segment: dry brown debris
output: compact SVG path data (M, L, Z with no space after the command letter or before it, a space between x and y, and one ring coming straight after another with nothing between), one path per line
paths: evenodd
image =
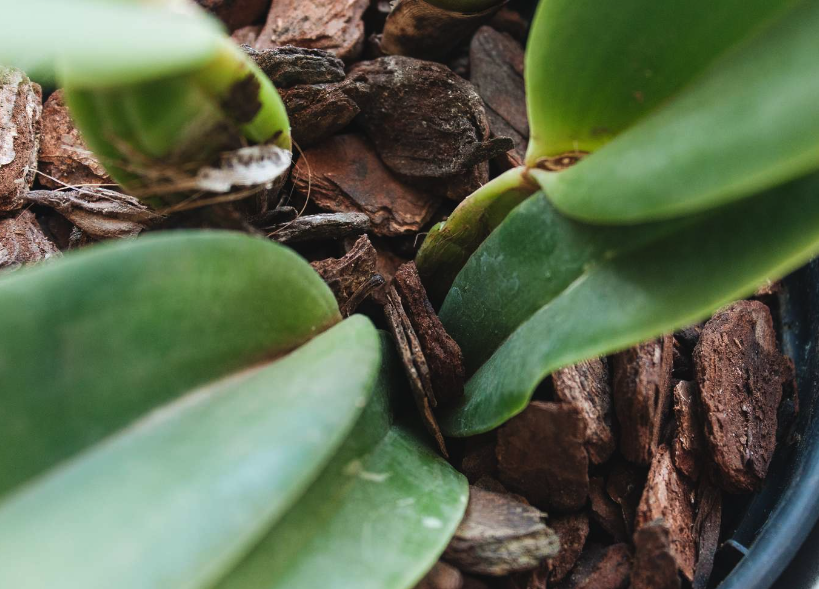
M542 564L540 568L546 571L549 584L559 583L573 568L584 548L589 531L589 520L585 511L572 514L569 514L550 518L549 524L557 535L560 543L560 548L558 554Z
M591 546L584 551L570 575L561 583L556 586L560 589L626 589L629 584L632 558L629 546L623 542L606 547L600 546Z
M752 492L761 486L775 449L777 424L777 410L785 387L793 380L793 364L779 352L770 311L764 304L754 301L739 301L717 312L704 328L694 353L697 380L701 397L706 438L718 472L718 481L725 490L735 493Z
M635 552L631 576L631 589L680 589L681 581L677 571L677 564L671 552L669 536L669 531L661 519L650 523L639 529L634 536Z
M442 561L438 561L421 581L416 585L414 589L462 589L464 580L460 571L456 568Z
M588 494L588 456L584 446L586 438L586 426L582 413L577 407L567 404L535 401L499 429L497 451L500 479L507 487L522 494L535 505L552 510L565 512L578 510L585 505Z
M641 465L648 465L659 443L666 416L671 405L671 376L673 353L673 339L670 335L660 339L645 343L615 355L612 360L614 405L621 428L620 449L626 459Z
M365 214L371 219L373 232L378 235L393 236L416 232L428 222L438 207L438 201L426 193L401 182L382 164L369 142L356 135L340 135L328 139L320 145L306 151L295 167L292 176L296 192L306 198L309 192L309 199L322 209L339 212L357 211Z
M637 507L641 499L646 479L646 471L619 458L612 462L606 483L606 491L613 501L619 505L628 534L633 533Z
M470 486L470 497L465 516L445 552L443 558L465 572L483 575L500 576L536 568L542 560L557 554L559 543L555 533L543 523L544 514L537 509L516 500L508 495L494 493Z
M383 283L383 279L376 272L376 251L365 234L357 240L352 248L340 259L332 258L310 263L313 267L325 281L333 292L343 316L349 316L372 289Z
M33 183L37 169L40 132L40 122L42 111L42 91L39 85L33 83L19 70L0 66L0 211L10 211L21 207L24 203L23 196Z
M673 393L674 399L674 415L676 426L676 430L671 449L675 466L684 474L693 480L697 480L701 469L702 453L705 443L703 438L702 425L700 420L699 397L695 382L681 381L675 385Z
M265 13L271 5L271 0L196 0L196 2L214 14L224 22L230 30L238 29L252 24L259 20Z
M617 542L621 542L626 541L628 536L621 507L606 493L604 477L590 477L589 493L591 514L595 521Z
M5 270L18 268L23 265L42 261L52 257L61 255L56 245L45 236L34 215L30 210L24 210L12 218L0 219L0 269Z
M298 147L304 148L314 145L324 140L332 141L336 138L331 136L347 127L361 110L347 92L348 85L342 82L338 83L307 85L299 85L279 92L285 105L291 124L291 134ZM322 148L326 145L322 143Z
M319 49L310 49L293 46L285 46L266 49L255 49L248 44L241 47L270 79L279 90L302 84L324 84L343 81L345 77L344 63L330 52Z
M470 483L474 484L482 478L493 478L497 476L497 462L496 451L497 437L495 431L465 438L463 454L459 470L466 476Z

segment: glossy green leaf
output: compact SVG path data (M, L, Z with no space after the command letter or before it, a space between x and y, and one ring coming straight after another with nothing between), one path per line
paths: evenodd
M68 68L80 80L97 84L123 84L175 74L202 66L216 55L222 34L220 24L199 9L176 2L172 8L141 3L94 0L0 0L0 64L18 67L39 82L53 82L59 73Z
M625 0L593 3L570 0L540 0L527 47L525 73L531 134L527 162L533 166L539 158L577 150L594 151L685 88L703 71L793 5L794 1L743 0L654 2L649 0Z
M266 536L240 565L218 584L219 589L348 589L405 589L413 586L434 563L454 532L465 510L468 492L467 481L413 432L401 426L391 425L390 396L411 397L391 340L382 341L384 362L380 378L370 402L349 437L327 468L303 497Z
M746 197L819 168L819 58L819 3L804 0L768 29L721 60L672 101L575 166L557 175L539 171L533 173L558 208L567 215L593 223L635 223L690 214Z
M208 586L226 572L303 493L350 431L364 407L375 382L381 355L377 332L367 318L358 315L333 328L283 358L190 393L85 452L72 461L23 487L0 504L0 587L103 589L118 588L184 589Z
M19 484L133 422L145 412L199 386L295 348L340 320L335 298L309 264L288 249L268 241L226 232L169 232L132 241L95 246L49 265L24 269L0 279L0 382L0 495Z
M584 244L589 243L588 229L561 219L541 194L518 206L472 257L450 296L445 326L455 332L454 324L468 324L473 338L484 321L490 334L489 348L501 338L498 329L514 329L467 383L465 400L439 420L446 434L467 437L494 428L525 408L537 384L552 371L584 359L610 353L699 320L723 304L750 294L763 281L780 277L805 262L819 250L819 175L815 174L735 204L675 223L673 232L658 231L658 237L645 245L618 253L618 232L609 233L613 242L608 250L603 242L577 248L559 248L543 228L558 225L565 239L575 239ZM533 292L545 287L552 275L560 276L561 290L548 300ZM496 296L494 290L505 281L511 281L516 298ZM492 317L519 304L525 306L525 313L515 310L505 325ZM540 272L533 272L532 251L539 251ZM566 273L583 269L568 286ZM467 306L461 308L458 299L471 291ZM631 231L646 232L646 226L634 226ZM492 281L492 273L503 277Z
M434 226L427 235L416 257L416 263L431 300L442 301L458 273L472 254L489 234L499 225L511 210L537 191L537 186L525 176L522 168L507 171L483 186L459 204L446 220Z

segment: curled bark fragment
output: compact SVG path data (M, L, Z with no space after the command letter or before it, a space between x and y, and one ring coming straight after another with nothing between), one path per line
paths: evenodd
M619 543L607 547L593 546L582 554L575 567L567 578L556 587L560 589L626 589L629 584L631 568L631 552L627 544Z
M40 86L32 82L19 70L0 66L0 211L8 211L20 208L23 204L23 196L33 183L37 169L42 107L42 92Z
M693 589L706 589L713 568L716 551L718 547L722 514L722 493L720 489L711 483L707 476L702 478L698 491L698 507L697 514L694 524L694 533L697 543L697 559L693 582Z
M646 525L638 530L634 536L635 553L631 577L631 589L680 589L681 583L677 570L677 564L670 550L669 531L661 519Z
M701 397L706 440L717 469L718 481L725 490L735 493L750 492L760 488L772 458L776 443L777 413L784 387L793 380L793 365L779 352L770 310L758 301L739 301L717 312L704 328L694 353L696 371Z
M636 514L635 526L638 530L658 519L662 519L670 534L670 551L680 571L689 581L693 581L696 549L692 532L694 521L692 509L693 491L688 483L679 474L674 466L667 446L660 446L654 456L642 498Z
M549 523L559 539L560 547L558 554L541 564L541 568L548 572L548 581L550 585L562 581L575 565L584 547L589 531L589 519L585 512L572 514L564 515L550 518Z
M352 235L359 235L367 232L371 228L368 216L361 213L332 213L303 216L274 228L269 236L281 243L291 243L337 239Z
M323 209L333 211L356 211L366 214L371 220L374 234L392 236L417 232L428 222L438 207L437 199L398 180L381 162L369 142L356 135L340 135L329 139L320 145L306 151L295 167L292 178L296 192L306 198L309 192L310 200Z
M294 140L300 147L305 148L320 142L347 127L360 111L354 100L348 96L346 83L336 83L309 85L300 85L279 91L285 105L291 124L291 133Z
M255 49L249 45L244 45L242 48L271 80L278 90L297 85L308 84L324 84L343 81L345 77L344 63L330 52L320 49L310 49L293 46L285 46L266 49Z
M612 402L607 363L601 359L593 359L556 371L552 376L556 398L562 402L572 404L579 408L586 423L586 447L591 461L596 464L602 464L611 456L615 449L615 439L611 428L612 422Z
M581 508L586 502L588 494L588 457L584 446L586 437L585 422L579 408L566 404L535 401L499 429L497 451L500 480L511 489L521 493L535 505L558 511L573 511Z
M414 262L410 262L400 267L394 278L394 285L404 304L407 314L418 337L430 371L432 385L436 400L442 404L450 404L462 397L464 392L465 373L463 363L463 357L459 346L449 335L440 321L427 297L426 292L421 282Z
M672 453L675 465L681 472L693 480L697 480L700 472L701 462L701 454L705 444L700 418L699 395L694 382L686 381L679 381L674 388L674 414L676 425L676 431L672 446Z
M616 412L621 428L620 449L625 458L638 464L648 465L660 441L660 437L671 403L671 377L673 354L673 339L670 335L660 339L645 343L615 355L612 360L613 378L613 395Z
M362 235L355 243L352 249L340 259L328 259L311 263L313 267L325 281L333 292L338 302L340 309L345 309L343 315L348 316L356 309L349 303L355 301L364 288L375 285L374 278L376 274L376 252L366 235Z
M17 216L0 220L0 270L13 270L27 264L38 262L62 255L59 250L45 235L37 222L34 214L29 210L23 210Z
M369 4L369 0L275 0L268 15L267 20L256 42L256 48L262 49L285 45L293 45L301 47L332 51L339 58L347 62L354 60L360 53L363 46L364 32L363 14Z
M41 123L42 127L39 156L40 183L51 188L61 188L65 186L79 186L95 184L111 184L112 181L105 170L85 144L71 118L64 102L63 90L57 90L46 101L43 108Z
M53 208L86 234L97 239L134 237L153 223L163 218L158 213L134 197L103 188L90 186L85 188L70 190L40 191L30 191L24 196L27 202Z
M483 575L500 576L536 568L541 561L556 554L559 547L557 536L543 522L544 514L535 508L515 500L509 496L490 492L470 486L470 497L465 516L445 552L443 558L465 572Z
M505 1L499 1L497 6L474 13L463 13L439 8L423 0L399 0L387 17L380 45L381 51L389 55L401 55L432 60L440 59L448 54L462 41L467 38L480 26L492 18Z

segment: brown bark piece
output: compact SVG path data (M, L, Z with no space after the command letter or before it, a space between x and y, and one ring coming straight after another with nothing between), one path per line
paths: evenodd
M99 239L134 237L147 228L151 223L159 220L161 215L134 197L100 187L89 187L73 190L49 191L29 191L24 198L29 202L53 208L80 229L92 237Z
M291 133L294 140L302 149L320 142L347 127L360 111L358 105L346 94L346 83L330 83L332 84L300 85L279 91L291 122Z
M634 536L635 553L631 576L631 589L680 589L681 583L677 570L677 564L671 552L668 529L660 519L651 523L638 530Z
M362 111L358 120L386 165L399 176L423 180L436 180L470 172L472 168L512 148L511 140L504 138L489 139L489 125L482 99L470 84L441 64L396 56L358 63L351 69L348 79L356 84L354 97Z
M488 25L497 31L508 34L514 39L520 43L525 44L528 36L529 28L529 23L520 13L503 6L492 18Z
M637 507L641 499L646 480L645 470L619 458L612 462L606 483L606 490L608 494L620 507L628 534L632 534L634 529L634 523Z
M360 235L370 230L371 226L369 218L363 213L329 213L303 216L274 228L269 236L280 243L291 243L338 239L352 235Z
M777 422L777 409L783 394L783 387L793 379L793 365L779 352L770 311L764 304L754 301L739 301L717 312L704 328L694 353L696 372L701 397L706 439L717 468L718 481L725 490L735 493L750 492L760 488L775 450Z
M255 45L262 28L262 25L251 25L243 27L237 29L231 33L231 38L238 46L246 45L251 47Z
M710 482L706 476L702 478L698 491L698 506L696 518L694 524L694 534L697 540L697 559L693 582L693 589L706 589L713 568L716 551L718 547L722 514L722 491Z
M38 224L34 214L29 209L20 212L17 216L0 220L0 270L17 269L23 265L37 262L62 255L56 245L47 238Z
M601 359L593 359L557 371L552 375L556 397L561 401L577 406L581 411L585 421L587 434L586 447L591 461L595 464L602 464L611 456L615 449L615 439L611 429L612 419L612 401L607 364Z
M497 476L497 464L496 449L497 439L495 431L469 437L464 440L464 451L459 470L466 476L470 483L474 484L480 479L487 477L493 478Z
M349 63L359 55L363 47L364 33L363 13L369 5L369 0L275 0L268 15L267 20L256 42L256 48L262 49L285 45L293 45L301 47L332 51L339 58Z
M627 540L627 535L623 513L619 505L610 498L605 489L605 480L601 477L590 477L589 493L591 506L591 514L595 521L617 542L622 542Z
M228 28L232 30L251 25L261 18L269 8L271 4L271 0L196 0L196 2L212 13L225 23Z
M279 90L302 84L325 84L343 81L345 77L344 63L330 52L319 49L310 49L293 46L286 46L257 50L248 45L241 47L270 79Z
M620 449L625 458L637 464L648 465L659 443L664 422L671 404L671 377L673 354L673 339L670 335L660 339L645 343L615 355L612 359L614 405L621 428Z
M76 186L113 183L106 171L86 146L70 117L68 109L64 103L62 89L52 94L44 104L41 122L42 127L39 157L39 170L44 174L39 178L42 184L51 188L61 188L65 186Z
M40 86L32 82L19 70L0 66L0 211L8 211L20 208L23 204L23 196L33 183L37 169L42 107L42 92Z
M560 549L557 555L542 564L540 568L548 573L548 584L557 583L564 579L574 566L583 550L589 531L589 520L586 512L579 512L550 518L549 524L557 535L560 543Z
M437 199L398 180L381 162L369 142L356 135L340 135L329 139L320 145L306 151L295 167L292 177L296 192L307 197L322 209L339 212L357 211L366 214L372 222L373 232L378 235L393 236L417 232L429 221L438 207Z
M428 298L419 276L414 262L410 262L400 267L394 278L395 287L401 297L414 330L418 337L431 374L432 386L437 402L443 405L451 404L461 398L464 393L465 374L462 354L459 346L448 334L435 312Z
M693 480L697 480L701 466L701 454L705 443L700 420L699 399L696 383L688 381L679 381L674 388L674 414L676 426L676 432L671 448L675 466L684 474Z
M625 589L629 585L632 557L628 545L624 543L619 543L607 547L595 546L588 549L581 555L575 567L567 578L556 587L560 589Z
M445 552L443 558L465 572L483 575L500 576L535 569L543 559L556 555L559 547L557 536L543 522L544 514L537 509L505 495L490 492L470 486L470 497L465 516Z
M586 427L581 411L576 407L566 404L535 401L499 429L497 451L500 480L510 489L520 493L537 506L564 512L578 510L585 504L588 493L588 456L584 446L586 437Z
M694 520L692 506L693 492L689 485L679 474L673 464L668 447L664 445L659 447L654 457L640 504L637 511L635 527L639 529L658 519L662 519L670 532L670 549L678 568L689 581L693 581L696 549L692 532Z
M460 571L456 568L442 561L438 561L421 581L416 585L414 589L463 589L463 577Z
M523 75L524 53L523 46L510 36L499 32L488 26L482 26L473 37L470 46L470 80L484 101L492 132L496 136L512 137L514 141L516 154L520 159L524 159L529 136L529 131Z
M371 285L376 274L376 252L366 235L359 237L350 251L338 260L332 258L310 263L333 291L343 315L348 316L355 310L349 302L358 300L361 291Z

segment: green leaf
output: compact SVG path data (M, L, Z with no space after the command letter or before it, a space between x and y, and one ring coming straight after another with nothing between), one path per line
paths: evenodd
M197 387L291 350L341 320L334 297L310 265L290 250L267 241L225 232L169 232L128 242L95 246L54 263L20 271L0 279L0 351L0 490L0 495L136 420L145 412Z
M172 7L144 5L131 2L107 2L99 0L0 0L0 64L19 67L37 81L52 83L60 72L71 71L76 82L110 85L135 82L176 74L202 66L216 54L222 34L220 25L202 11L177 2Z
M453 436L473 435L492 429L524 409L540 381L554 370L591 357L607 354L700 320L722 305L751 293L762 281L778 278L802 264L819 251L819 175L815 174L754 197L674 224L672 231L642 226L627 228L637 233L656 231L656 238L639 247L620 251L619 233L602 227L612 241L609 249L605 248L605 233L596 244L588 235L593 229L562 219L541 194L518 206L470 259L445 305L444 325L451 332L467 328L474 338L483 324L490 335L487 347L503 342L467 382L465 400L438 421L446 434ZM561 247L543 227L557 227L562 239L575 240L586 247ZM559 277L560 287L546 297L535 292L546 288L553 275ZM513 310L508 321L498 321L493 316L506 314L518 304L525 310ZM505 278L485 282L494 274ZM578 276L567 285L572 272ZM509 330L507 338L497 330ZM507 296L495 294L502 288Z
M724 0L717 3L700 0L681 2L655 2L644 0L592 3L569 0L542 0L538 6L527 46L525 72L531 133L527 164L534 166L538 158L579 150L594 151L686 87L700 74L722 56L735 48L793 5L795 1L771 2L764 0Z
M572 168L558 174L539 171L532 172L555 205L565 214L588 222L608 224L642 222L691 214L740 199L819 169L819 59L819 3L805 0L791 9L789 13L760 34L726 56L663 107ZM695 42L698 31L679 26ZM720 22L710 9L704 11L708 18ZM688 53L680 53L680 59L689 59Z
M338 325L281 359L247 371L186 395L26 486L0 504L0 586L36 588L204 588L223 575L304 492L343 441L363 409L375 382L381 355L377 332L367 318L359 315Z
M311 589L316 588L401 589L412 587L434 563L454 532L465 510L468 491L466 480L415 434L401 426L391 425L389 397L411 397L392 343L386 338L382 340L384 361L380 378L370 402L344 445L305 495L266 536L240 565L218 584L219 589Z

